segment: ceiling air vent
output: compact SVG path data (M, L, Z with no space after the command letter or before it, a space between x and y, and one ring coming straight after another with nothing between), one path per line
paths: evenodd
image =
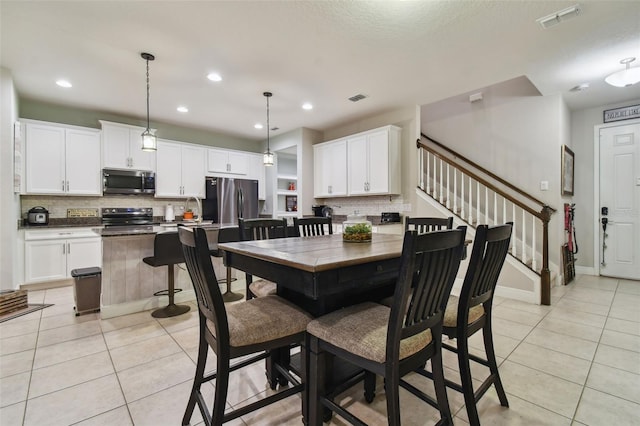
M273 127L269 130L274 131L280 130L279 129L279 127Z
M353 102L357 102L363 99L367 98L367 96L363 94L357 94L347 99Z

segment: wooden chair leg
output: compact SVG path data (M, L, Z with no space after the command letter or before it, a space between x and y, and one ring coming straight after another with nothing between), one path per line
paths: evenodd
M492 377L493 383L496 389L501 405L505 407L509 406L506 394L503 387L499 373L494 348L490 318L489 316L486 323L482 331L487 359Z
M401 422L400 412L399 391L399 372L396 367L396 370L391 372L387 371L385 382L386 386L385 390L387 403L387 410L388 426L400 426Z
M308 381L308 399L309 405L307 409L307 426L321 426L323 419L323 406L320 399L325 395L326 353L318 351L318 338L312 336L308 336L306 341L310 343L307 347L308 363L307 367L309 372Z
M230 360L220 356L217 356L217 374L215 382L215 387L214 404L212 412L212 425L222 425L227 398L230 368L229 365Z
M365 370L364 377L364 393L365 399L367 403L372 403L375 397L376 379L376 374Z
M470 366L468 340L465 335L458 335L457 339L458 359L461 381L466 408L470 424L473 426L480 426L479 417L477 411Z
M431 359L431 363L434 386L438 408L440 412L442 421L448 425L453 425L453 421L447 396L442 357L442 348L440 347L435 355Z
M199 340L199 345L197 363L192 389L189 399L182 421L183 426L189 425L197 400L197 395L200 391L202 381L204 374L208 352L209 345L203 335L201 333ZM203 321L202 317L199 321Z

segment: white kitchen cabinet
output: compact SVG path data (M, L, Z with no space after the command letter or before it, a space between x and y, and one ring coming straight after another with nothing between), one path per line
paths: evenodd
M400 162L400 133L401 129L395 126L387 126L358 134L347 138L348 190L348 195L370 195L399 194L401 189Z
M258 180L258 196L259 200L266 200L266 172L265 167L263 163L263 158L262 154L253 154L247 153L246 156L248 160L248 167L247 172L246 179Z
M26 122L25 129L26 161L26 193L31 194L90 195L101 195L100 131L46 123Z
M211 173L247 175L249 157L245 153L237 151L218 149L208 149L207 156L207 172Z
M141 127L109 122L100 120L102 127L103 151L103 168L129 169L155 171L156 167L156 153L152 151L142 151L142 134L145 129Z
M71 231L51 230L37 230L25 232L25 282L29 283L65 279L70 278L72 269L91 267L102 267L102 249L101 238L94 233L88 228L79 228Z
M155 197L205 197L205 169L204 160L205 148L189 144L159 140L157 146L156 158L157 164Z
M314 145L314 198L320 198L338 197L347 195L347 144L346 140L338 140Z

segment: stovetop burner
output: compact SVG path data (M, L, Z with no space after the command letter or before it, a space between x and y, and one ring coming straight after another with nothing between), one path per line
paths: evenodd
M119 226L128 226L153 225L153 209L149 207L150 208L102 208L102 222L106 227Z

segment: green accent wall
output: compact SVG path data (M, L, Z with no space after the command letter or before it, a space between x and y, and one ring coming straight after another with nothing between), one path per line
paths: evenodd
M19 118L31 119L99 129L101 129L99 120L103 120L137 126L146 127L146 119L126 116L115 113L70 107L22 98L19 98ZM159 138L177 141L251 152L263 152L263 142L258 142L222 133L151 121L150 126L156 130L156 134Z

